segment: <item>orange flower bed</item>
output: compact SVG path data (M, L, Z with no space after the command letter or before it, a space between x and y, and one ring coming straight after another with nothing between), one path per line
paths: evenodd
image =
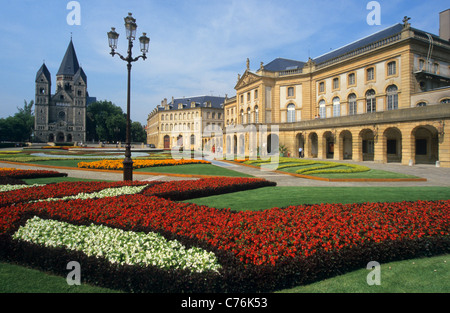
M191 164L209 164L212 162L201 160L183 160L166 159L162 160L133 160L133 168L136 169L149 167L166 166L171 166ZM123 169L123 160L101 160L103 161L85 162L78 162L78 168L102 169L113 170L119 170Z

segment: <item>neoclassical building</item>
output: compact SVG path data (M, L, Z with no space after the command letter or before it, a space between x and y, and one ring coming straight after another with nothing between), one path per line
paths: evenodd
M196 96L194 97L173 99L169 104L166 98L148 115L147 124L147 143L154 145L159 149L172 149L174 146L187 148L190 150L196 150L203 149L204 144L209 144L213 146L219 146L222 141L221 137L214 138L214 142L209 142L216 132L211 130L209 134L204 131L223 128L223 109L224 97L210 96Z
M261 63L258 70L251 71L248 59L246 72L238 77L235 97L227 99L224 104L224 119L225 129L237 129L234 133L225 131L224 150L229 153L239 151L246 154L250 152L247 130L267 124L270 136L276 136L280 144L286 146L291 156L298 156L299 147L303 148L305 157L336 160L372 161L381 163L396 162L403 164L439 164L444 167L450 166L450 9L440 13L441 27L439 37L412 27L407 18L402 22L306 62L278 58L265 65ZM277 129L276 133L270 133L271 127ZM239 129L235 125L243 125Z
M44 63L38 71L36 75L35 84L35 140L39 142L81 142L86 141L86 109L88 104L96 101L96 98L90 97L87 90L87 76L79 64L72 40L71 39L65 54L56 76L56 92L52 95L51 86L51 77L50 72Z

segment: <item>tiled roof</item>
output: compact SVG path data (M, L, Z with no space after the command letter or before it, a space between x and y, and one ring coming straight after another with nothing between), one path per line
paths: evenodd
M61 75L75 75L79 68L79 65L76 54L73 44L72 40L71 40L67 49L64 57L56 76Z
M315 58L313 61L317 64L319 64L338 57L345 54L350 52L361 48L366 46L370 44L381 40L388 37L392 36L401 32L403 28L403 24L396 24L392 26L373 34L332 51Z
M266 65L264 66L264 70L274 72L284 71L288 70L301 69L305 64L305 62L281 58L277 58Z
M191 102L195 102L196 103L196 107L205 107L207 102L211 102L211 108L223 108L223 104L226 98L222 97L210 96L196 96L194 97L188 97L176 99L173 100L173 105L171 101L167 104L170 106L170 110L178 110L178 106L180 103L183 104L183 109L191 108ZM163 106L160 106L158 109L162 111L165 110Z
M45 64L44 63L38 71L36 75L36 82L39 78L43 73L49 83L51 83L51 76L49 71Z

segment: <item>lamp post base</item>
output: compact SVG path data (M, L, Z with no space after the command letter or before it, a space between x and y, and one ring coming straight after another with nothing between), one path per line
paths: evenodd
M131 158L126 157L123 162L123 180L126 181L133 181L133 162Z

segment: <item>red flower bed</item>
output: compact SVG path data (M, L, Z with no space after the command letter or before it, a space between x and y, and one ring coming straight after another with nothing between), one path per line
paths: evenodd
M21 178L31 178L52 177L66 177L67 175L66 173L62 173L54 171L42 170L25 170L10 168L12 169L6 168L1 168L0 171L0 177Z
M79 193L100 191L101 189L126 186L132 186L148 184L148 183L136 181L134 182L121 182L65 182L50 184L43 186L37 186L6 192L0 193L1 196L0 201L0 206L15 204L35 200L44 199L52 197L59 197L75 195Z
M332 262L339 263L336 269L340 270L346 261L352 262L369 251L375 251L377 256L384 255L389 259L389 253L401 255L400 247L407 247L405 254L433 245L438 240L436 251L449 253L450 200L391 203L339 204L329 204L276 208L255 212L236 212L185 203L180 203L158 197L170 195L188 193L197 190L228 191L230 187L245 186L249 188L263 184L264 180L235 178L221 179L160 183L149 187L140 194L97 199L34 203L23 203L0 207L0 234L9 233L15 229L22 214L28 212L77 224L96 223L129 230L155 231L214 250L222 252L223 280L230 279L229 272L243 271L241 279L229 284L237 288L243 281L247 284L270 283L271 279L264 278L263 271L279 283L303 270L313 277L324 268L322 264L332 268ZM33 198L53 196L58 190L61 195L76 193L65 185L55 184L43 187L41 191L30 192ZM87 189L92 190L119 183L77 183L71 186L80 190ZM333 257L329 260L317 259L337 254L341 259ZM14 192L6 192L6 197L12 201ZM250 290L271 290L267 286L255 288ZM24 202L27 197L22 194L19 202ZM223 255L230 256L232 260L225 260Z

